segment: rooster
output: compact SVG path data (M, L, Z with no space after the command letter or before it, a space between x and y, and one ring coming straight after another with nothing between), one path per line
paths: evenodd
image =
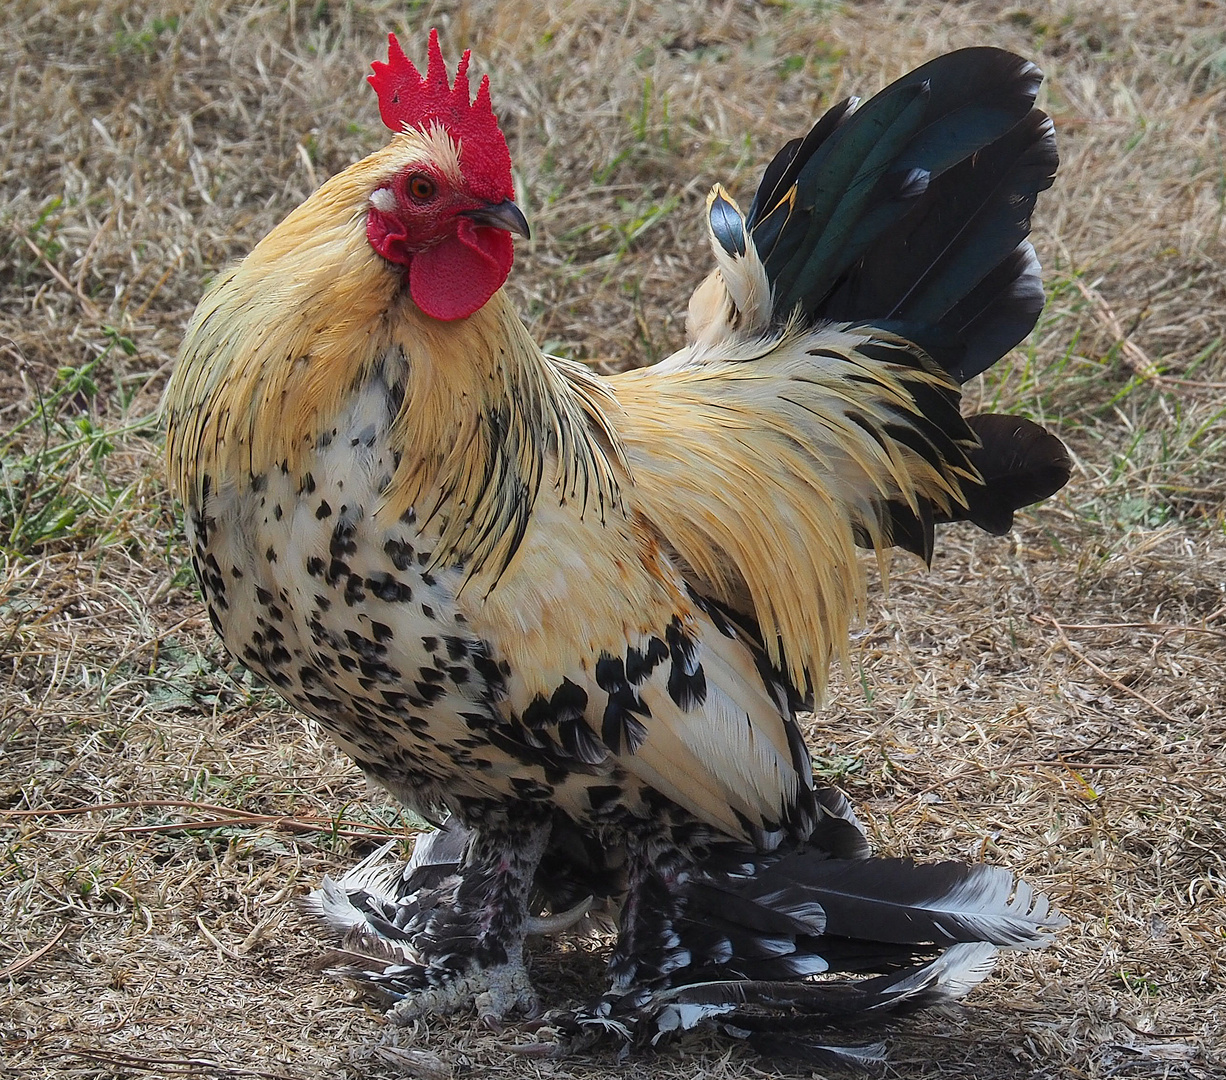
M446 825L401 875L364 871L318 893L315 906L349 934L347 968L390 1002L396 1021L474 1007L490 1023L539 1009L523 956L527 932L575 916L592 896L617 914L606 992L556 1026L650 1041L703 1021L817 1050L794 1032L847 1017L957 998L987 974L996 948L1041 946L1060 923L1045 899L1000 867L875 857L845 797L817 784L796 717L819 701L865 595L858 549L899 547L930 559L935 524L964 518L997 535L1010 529L1014 510L1054 493L1070 475L1064 446L1034 423L1011 416L959 414L959 384L987 369L1031 330L1044 303L1038 265L1027 235L1037 193L1051 185L1058 164L1051 122L1033 103L1042 75L1032 63L993 48L968 49L932 60L862 105L845 100L771 160L747 212L719 185L706 200L706 226L715 265L692 298L684 347L656 365L608 377L540 350L501 289L528 224L514 200L510 156L484 79L472 97L466 51L452 79L432 31L424 78L394 38L370 77L391 142L325 183L207 291L190 322L166 397L168 467L209 618L230 652L323 727L364 773L418 814Z

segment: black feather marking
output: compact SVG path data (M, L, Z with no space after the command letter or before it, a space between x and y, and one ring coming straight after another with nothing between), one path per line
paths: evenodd
M521 721L530 731L539 731L554 724L554 712L548 699L538 693L524 710L521 716Z
M1044 301L1036 258L1025 240L1038 193L1051 185L1058 161L1050 119L1036 109L1011 130L940 176L897 226L883 232L865 252L863 260L831 293L820 310L825 318L854 321L866 319L917 341L961 382L991 365L1031 330Z
M679 619L675 617L665 633L672 661L670 668L667 687L669 695L679 708L687 711L701 704L705 700L707 688L703 668L696 658L697 646L695 641L684 629Z
M356 522L349 518L343 518L335 527L331 535L329 545L329 552L334 560L341 560L357 551L356 532Z
M912 275L909 287L883 315L935 322L1025 240L1038 193L1052 185L1058 161L1051 121L1037 109L1002 138L948 172L937 184L939 189L909 234L911 257L904 263Z
M412 590L410 586L396 579L390 574L380 572L364 579L364 586L370 593L386 603L404 603L412 600Z
M824 1074L831 1066L854 1073L873 1070L886 1062L886 1046L882 1042L852 1046L840 1046L819 1042L813 1037L794 1036L771 1032L751 1031L742 1035L749 1046L764 1057L801 1063ZM721 1029L730 1034L740 1031L741 1018L739 1014L731 1013L719 1023Z
M931 564L934 550L934 517L930 502L926 499L918 499L918 514L907 503L900 501L889 501L880 505L882 522L886 527L889 544L920 556L926 564Z
M1001 356L1020 341L1032 330L1045 303L1040 267L1032 245L1028 241L1022 243L946 314L943 322L957 328L959 351L941 365L962 384L991 365L993 357Z
M857 344L853 354L843 356L844 364L849 361L858 362L862 356L875 364L890 368L913 368L919 370L925 369L925 361L922 354L908 341L903 341L877 336L863 341ZM867 332L871 332L873 328L866 325L863 329Z
M886 422L882 426L882 432L891 441L911 449L938 472L944 472L943 463L947 459L938 445L938 441L952 445L942 432L931 425L926 425L920 417L903 414L897 423Z
M664 641L657 637L652 637L649 641L645 652L633 647L628 648L624 668L625 680L635 686L641 685L661 662L669 656L669 650Z
M743 257L747 251L744 223L735 206L718 193L712 200L709 212L709 222L712 234L727 254L736 257Z
M841 109L845 111L850 102L849 98L823 115L805 137L791 139L777 152L765 168L746 218L746 224L750 227L761 258L765 259L769 254L778 230L771 237L768 222L783 209L785 221L797 173L835 125L830 119L835 110ZM815 138L815 132L824 126L820 136ZM806 153L801 146L811 141Z
M737 637L736 630L730 622L722 605L713 600L703 597L687 587L687 591L697 607L705 613L721 636L732 639Z
M896 83L873 98L823 145L824 152L805 164L797 178L798 204L806 213L797 215L791 232L794 242L783 236L765 267L776 288L777 311L784 316L800 304L809 315L817 310L837 276L862 254L866 239L858 238L859 251L851 251L849 241L864 212L869 209L879 180L923 119L929 94L927 83ZM887 227L901 212L901 206L888 210L886 201L877 204L879 227Z
M567 753L587 765L599 765L608 758L608 748L597 739L595 733L582 717L572 717L561 722L558 727L558 735L561 746Z
M597 785L586 788L589 802L593 810L600 811L614 803L625 793L623 787L616 785Z
M498 698L504 695L506 690L506 677L497 664L490 655L484 643L478 643L471 648L471 661L472 665L487 685L488 693L493 697Z
M650 709L627 684L610 694L602 717L601 738L614 754L626 753L634 755L646 739L647 729L638 717L651 718Z
M736 936L748 941L750 931L754 937L765 936L778 939L795 937L800 934L819 935L825 926L824 914L819 909L811 913L811 918L801 920L786 911L729 888L720 888L711 883L698 882L685 892L691 906L689 910L699 924L708 927L717 927L721 933ZM744 945L735 953L738 957L751 955L742 949L759 947ZM765 955L759 951L752 955Z
M564 678L562 682L552 695L550 702L558 723L580 718L585 714L588 702L588 695L586 691L568 678Z
M569 756L589 765L598 765L609 756L606 747L600 744L584 717L588 699L587 691L565 677L562 682L549 698L539 693L524 711L520 720L526 730L525 739L533 747L546 750L554 755ZM555 731L557 742L542 733L550 727Z
M609 693L615 692L625 685L626 681L625 665L621 659L604 651L597 662L595 668L595 678L599 687Z
M959 394L952 386L936 385L903 376L903 385L914 401L920 414L950 439L969 444L973 439L959 408Z
M776 245L791 216L792 204L787 201L781 201L758 223L753 233L754 242L760 257L764 260L773 253Z
M968 504L966 508L954 507L950 516L940 520L969 520L989 533L1003 536L1011 527L1015 510L1051 496L1068 482L1071 471L1071 460L1061 441L1034 422L1020 417L992 414L981 414L967 418L967 423L980 441L980 447L970 452L970 460L982 478L982 483L963 485Z
M414 552L412 546L406 542L392 539L385 543L384 550L397 570L404 571L410 569L413 564Z
M867 858L871 852L871 847L846 797L835 789L826 787L814 791L814 803L821 808L822 813L809 835L810 842L829 854L832 858L854 860Z
M437 683L421 681L415 681L414 685L420 697L427 705L431 705L447 693L446 687Z

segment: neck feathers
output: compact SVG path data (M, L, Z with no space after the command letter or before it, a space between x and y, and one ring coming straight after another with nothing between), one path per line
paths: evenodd
M442 323L418 314L397 325L409 363L408 388L392 437L404 456L387 495L387 509L395 514L415 506L419 520L433 523L439 534L435 563L465 565L469 579L480 572L492 587L517 550L543 486L558 503L575 505L578 514L604 521L607 514L623 512L617 474L625 468L619 444L604 412L614 401L599 381L579 365L543 356L501 291L471 318Z
M352 387L366 378L392 342L388 310L400 288L399 277L374 255L365 237L366 170L356 167L331 179L267 235L243 261L214 280L190 321L163 404L168 424L167 448L172 486L184 501L197 502L205 479L242 484L282 463L292 469L313 445L313 440Z

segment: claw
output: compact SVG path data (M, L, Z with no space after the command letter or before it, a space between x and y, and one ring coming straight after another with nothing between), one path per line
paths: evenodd
M569 929L593 908L595 901L594 896L589 896L565 911L546 916L530 916L525 920L526 934L543 935L553 935Z
M502 1019L491 1007L488 994L478 995L475 1003L478 1015L478 1024L492 1034L501 1034L505 1029Z
M539 1015L540 1005L523 963L511 963L498 966L473 970L468 974L444 973L436 985L409 992L386 1013L391 1023L405 1025L425 1016L450 1014L475 1006L480 1023L492 1031L502 1030L502 1021L515 1014L531 1017Z
M531 1043L513 1045L507 1048L512 1053L526 1057L539 1058L550 1058L559 1056L559 1045L556 1041L544 1042L539 1041Z

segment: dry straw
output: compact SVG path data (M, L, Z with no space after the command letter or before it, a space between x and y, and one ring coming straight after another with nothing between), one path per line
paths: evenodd
M479 1033L467 1019L398 1032L312 969L320 934L293 903L308 885L345 867L406 824L309 725L245 678L219 651L187 575L150 421L183 325L210 274L245 250L322 179L376 147L384 136L364 75L392 28L409 44L437 24L450 55L471 44L476 72L490 72L534 235L512 274L512 294L547 347L611 366L650 362L680 340L686 296L708 265L698 224L704 192L716 179L745 195L770 152L835 98L874 89L941 50L988 42L1032 55L1049 75L1043 95L1059 129L1064 165L1035 222L1052 301L1034 337L971 395L1048 421L1068 440L1078 462L1072 485L999 541L948 528L931 574L900 558L810 736L820 763L853 797L883 851L1000 861L1049 890L1073 923L1053 949L1012 960L956 1014L902 1021L889 1033L898 1074L951 1077L1221 1077L1226 1066L1226 844L1226 664L1224 148L1226 39L1219 5L1200 3L751 3L454 3L9 0L0 7L0 818L0 1057L12 1077L174 1077L607 1076L611 1061L547 1064L508 1053L516 1034ZM762 1076L769 1065L701 1038L663 1056L630 1061L627 1077ZM600 979L600 958L569 942L537 952L539 980L555 1002L587 995Z

